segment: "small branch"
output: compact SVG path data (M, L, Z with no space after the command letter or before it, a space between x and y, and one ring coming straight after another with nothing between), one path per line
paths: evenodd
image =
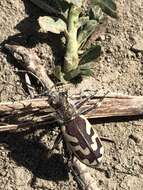
M24 128L29 128L34 125L35 126L39 125L47 122L48 123L52 121L54 122L56 117L54 109L51 108L48 103L48 99L47 98L44 98L40 99L34 99L12 102L10 102L0 103L0 122L5 124L0 125L0 132L10 130L14 130ZM111 117L120 116L120 117L125 116L135 116L143 115L143 96L137 97L139 96L119 96L115 95L113 96L109 96L105 98L101 104L101 106L95 109L93 109L85 114L86 118L90 119ZM82 111L86 109L90 109L99 99L103 97L102 95L100 96L96 96L91 100L90 100L83 105L80 109L80 111ZM76 97L74 101L76 101L81 97ZM18 120L12 121L14 120L9 118L13 118L13 117ZM20 125L19 121L21 121Z
M45 107L48 111L49 108L50 110L53 108L50 108L48 103L47 100L49 98L44 98L42 99L34 99L26 100L11 102L4 102L0 103L0 115L1 117L2 113L8 113L10 114L12 112L17 112L21 110L23 110L23 112L27 110L27 109L31 111L32 113L32 110L44 109Z
M41 62L37 54L32 51L25 48L25 47L14 45L5 44L5 46L4 47L11 53L21 66L25 68L27 70L33 73L39 80L43 86L44 88L45 86L47 90L51 90L54 86L54 83L48 78L46 70L43 65L39 64Z
M114 95L116 96L109 96L105 97L100 107L98 107L95 109L93 109L84 115L89 119L100 118L105 117L124 116L143 115L143 96L120 96ZM30 114L36 110L44 110L46 113L53 112L53 109L49 106L48 102L48 98L43 98L39 99L35 99L25 100L21 101L0 103L0 116L2 116L7 113L8 114L12 113L12 112L16 113L20 111L26 112L24 111L29 110ZM81 107L80 111L82 111L85 109L89 109L98 102L98 100L104 96L104 95L99 96L98 94L98 96L94 96L94 98L89 100ZM76 97L74 101L76 102L80 97Z
M14 102L0 103L0 132L7 131L13 131L19 129L26 129L32 127L32 126L37 127L37 126L46 124L57 121L56 120L55 117L55 113L53 109L51 108L47 102L47 101L46 97L45 100L38 100L40 99L34 100L27 100Z
M108 117L112 117L133 116L143 115L143 96L121 96L109 97L110 96L106 97L105 98L101 104L101 106L96 108L97 109L93 109L86 114L86 117L89 118L100 118L104 117L104 118ZM93 99L89 101L87 105L85 105L85 109L87 106L87 108L93 106L97 100L97 99ZM100 98L102 97L97 98L99 99Z

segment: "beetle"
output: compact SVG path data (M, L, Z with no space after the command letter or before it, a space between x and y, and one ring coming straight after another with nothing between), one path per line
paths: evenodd
M98 136L97 131L93 128L92 127L90 123L86 118L85 116L77 112L77 108L80 108L82 104L86 103L86 99L78 104L75 109L74 105L73 105L69 102L65 93L59 93L59 98L57 102L55 103L51 98L51 103L50 105L56 110L58 121L61 125L61 132L57 137L55 141L54 145L50 152L57 146L62 138L63 136L63 139L69 152L71 157L75 156L83 163L91 167L96 167L101 161L103 156L104 150L100 139ZM97 107L97 104L93 106L95 109L95 106ZM84 113L85 111L87 112L89 110L85 110ZM102 101L101 99L100 102Z
M67 122L61 128L62 133L67 146L68 150L73 153L73 155L77 157L81 162L91 167L96 167L101 161L103 156L104 150L100 139L96 131L91 125L84 115L78 115L76 116Z

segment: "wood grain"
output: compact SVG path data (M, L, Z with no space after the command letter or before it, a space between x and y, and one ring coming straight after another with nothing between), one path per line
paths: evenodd
M0 131L15 130L19 128L28 128L32 126L37 126L47 124L51 122L55 122L56 115L54 109L53 109L49 106L47 98L43 98L41 99L37 99L25 100L21 101L0 103ZM87 112L86 111L85 115L88 119L103 118L115 117L134 116L142 116L143 114L143 96L119 96L113 95L115 96L108 96L104 98L99 107L94 108L94 107L99 101L103 96L96 96L92 99L91 99L82 106L79 111L82 112L85 110L91 110ZM77 96L76 101L78 101L78 97Z

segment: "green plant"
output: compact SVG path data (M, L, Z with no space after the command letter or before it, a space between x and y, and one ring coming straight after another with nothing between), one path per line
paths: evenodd
M65 53L63 66L55 66L55 75L58 79L62 81L66 80L70 80L77 76L90 75L92 74L93 62L101 53L101 48L99 44L94 44L87 49L83 48L88 40L95 30L98 24L102 21L104 17L104 13L114 18L117 18L116 5L113 0L54 0L49 0L43 5L43 1L37 0L30 0L36 4L43 9L49 12L52 16L45 16L39 17L38 21L40 26L40 30L43 32L50 32L58 34L63 34L62 39L64 35L64 41Z

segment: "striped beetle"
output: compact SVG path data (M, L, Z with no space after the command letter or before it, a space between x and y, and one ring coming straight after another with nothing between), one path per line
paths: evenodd
M65 123L65 125L63 125L61 129L68 149L70 151L83 163L91 167L95 167L97 165L101 162L104 151L103 147L97 133L95 129L93 129L91 125L87 119L82 115L79 115Z
M67 99L65 98L65 94L60 94L61 98L61 100L57 102L61 102L59 106L55 106L60 108L56 110L56 111L59 117L62 124L61 128L62 134L63 137L67 148L70 153L75 156L83 163L91 167L95 167L97 165L101 162L104 151L101 141L96 131L91 125L84 115L80 114L79 115L73 105L69 103ZM61 138L57 137L58 141L54 144L58 144ZM79 108L84 102L85 104L85 99L78 107ZM57 146L55 145L54 145L52 149L53 149ZM63 104L67 104L64 107Z

